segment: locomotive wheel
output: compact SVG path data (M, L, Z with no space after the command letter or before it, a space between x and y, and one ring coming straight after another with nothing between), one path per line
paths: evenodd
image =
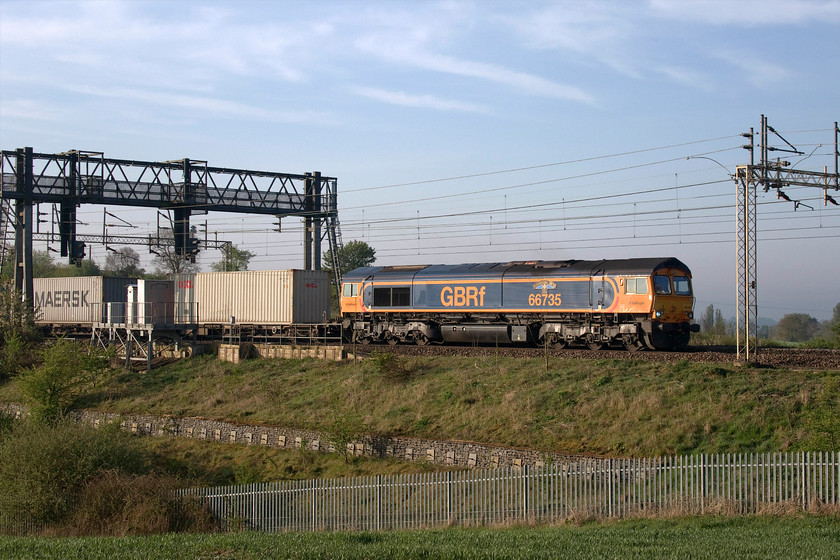
M391 335L387 339L387 343L392 346L398 345L399 339Z
M428 344L428 339L424 334L417 332L414 336L414 340L416 345L419 346L424 346Z
M591 341L586 343L587 347L591 350L596 351L598 351L604 348L604 342L599 342Z
M366 337L361 338L359 341L360 344L364 345L368 345L370 344L372 340L371 337L366 336Z
M550 347L554 349L564 349L567 345L567 341L564 339L559 337L557 334L552 333L545 335L549 338L543 338L540 345Z

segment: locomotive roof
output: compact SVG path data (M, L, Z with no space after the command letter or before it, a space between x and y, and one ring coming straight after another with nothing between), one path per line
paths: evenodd
M389 280L397 281L401 280L485 276L499 276L506 274L545 276L549 274L553 276L626 275L649 275L662 268L680 268L690 274L689 268L679 260L673 257L660 257L658 258L639 258L591 261L577 260L553 261L516 261L500 263L480 263L449 265L416 265L373 267L363 267L355 269L344 276L345 281L361 281L374 276L380 277L387 276Z

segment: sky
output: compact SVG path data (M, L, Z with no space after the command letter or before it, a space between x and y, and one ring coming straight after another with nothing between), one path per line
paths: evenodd
M767 143L774 148L793 144L804 156L774 151L798 169L834 172L835 123L840 115L840 0L474 1L260 1L256 2L150 1L51 2L0 0L0 147L6 151L28 146L43 154L85 149L121 159L160 161L189 158L214 166L291 173L319 172L338 179L339 216L343 241L361 240L374 247L379 265L675 256L692 268L698 312L710 304L734 317L736 301L735 167L751 163L742 133L759 130L762 113L777 132ZM840 206L824 205L822 189L788 187L783 192L800 205L758 192L758 315L773 318L800 311L826 321L840 298ZM213 235L254 253L251 269L300 268L304 265L301 220L285 217L281 234L270 220L258 216L214 213L193 218ZM156 212L121 206L118 220L103 219L112 235L154 233ZM79 208L79 233L102 233L103 208L87 205ZM221 256L209 249L198 260L204 271ZM90 257L104 265L106 247L88 245ZM151 268L150 256L139 246L146 268Z

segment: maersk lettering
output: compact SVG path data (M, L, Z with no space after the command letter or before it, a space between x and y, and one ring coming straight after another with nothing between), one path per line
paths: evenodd
M446 286L441 289L440 298L441 304L445 307L484 307L484 298L486 290L485 286L478 287L472 286L454 286Z
M57 291L35 292L34 305L40 308L61 308L65 307L69 308L90 307L88 300L89 290L55 290Z

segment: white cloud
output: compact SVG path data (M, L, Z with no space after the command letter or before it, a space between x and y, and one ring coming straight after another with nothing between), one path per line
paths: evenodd
M149 90L145 89L117 88L110 89L69 86L65 90L77 93L92 96L140 101L163 106L191 109L199 113L213 113L230 117L246 117L260 120L283 123L295 123L304 122L322 124L334 124L335 119L326 114L312 111L293 112L269 110L259 107L219 98Z
M707 75L703 73L694 71L687 68L675 66L661 66L654 69L655 71L669 78L676 83L696 89L707 91L712 91L714 88L712 84L712 79Z
M840 0L684 0L679 2L672 0L649 0L649 6L654 14L665 18L719 25L734 25L748 27L759 25L786 25L819 22L840 22Z
M482 105L444 99L431 95L415 95L402 92L391 91L375 88L361 87L351 87L350 91L354 94L391 104L410 107L431 109L443 111L451 111L485 113L489 113L488 108Z
M422 45L418 45L407 42L384 49L381 45L389 43L383 37L367 36L356 43L361 50L389 61L436 72L444 73L478 79L501 84L535 95L559 98L591 104L595 102L594 97L579 88L562 84L531 74L514 70L498 65L474 61L432 52Z
M331 30L321 23L285 25L270 21L244 22L237 19L237 13L232 10L194 6L190 3L180 4L178 14L149 10L147 6L130 2L68 3L50 5L55 9L36 11L32 14L9 10L0 19L0 44L5 49L25 49L42 60L45 67L52 62L64 65L90 68L111 77L140 82L151 80L169 81L174 74L185 88L191 87L191 82L218 79L220 75L269 76L275 79L297 82L305 80L309 62L307 42L316 41Z
M633 54L633 44L638 35L635 21L638 17L637 10L630 3L587 1L583 2L564 2L514 15L501 16L496 19L514 30L525 44L540 50L560 50L572 53L584 64L596 61L624 74L639 77L638 63Z
M782 66L760 59L758 57L740 52L736 54L721 52L716 52L711 55L721 60L738 69L740 75L744 76L753 85L762 87L784 82L790 77L790 71Z
M6 118L49 121L58 120L61 116L62 112L58 109L50 105L30 99L3 99L0 105L0 117Z

